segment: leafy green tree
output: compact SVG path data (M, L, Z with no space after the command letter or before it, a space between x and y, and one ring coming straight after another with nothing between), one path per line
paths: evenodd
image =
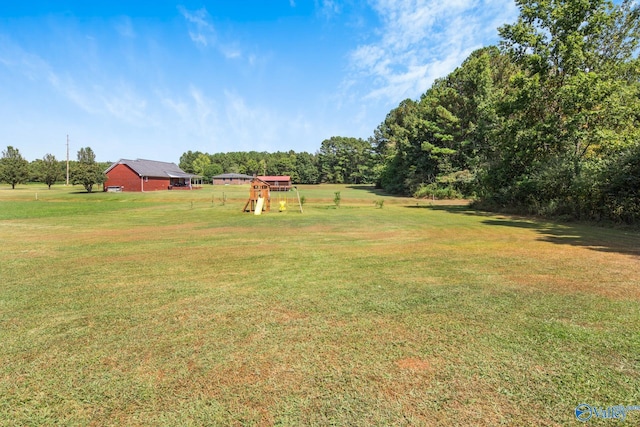
M259 175L266 175L267 168L267 164L265 159L263 158L259 160L256 174Z
M640 141L635 146L613 158L599 171L601 176L597 194L599 198L592 208L602 216L615 221L632 224L640 221Z
M417 190L426 188L439 194L471 194L479 192L478 178L486 168L487 159L493 152L493 134L499 123L496 107L497 101L502 98L515 68L508 57L500 53L496 47L489 47L473 52L461 66L444 78L437 80L419 101L406 100L391 112L375 132L371 144L383 165L376 168L377 183L386 190L394 193L415 194Z
M335 137L335 136L323 141L317 155L318 166L321 182L354 184L372 182L373 180L372 168L373 152L370 144L360 138L344 137Z
M180 168L187 173L192 173L192 174L196 173L193 166L193 162L201 155L204 154L198 151L194 152L189 150L180 157L179 164Z
M269 163L267 169L270 175L283 175L290 176L293 182L299 182L298 175L296 168L296 154L292 151L288 152L278 152L271 155L272 159Z
M297 154L296 159L296 167L299 183L304 184L317 184L319 181L319 173L317 164L317 160L316 156L307 152L302 152Z
M213 164L218 164L221 166L223 173L238 173L239 168L236 162L232 153L216 153L211 156Z
M15 185L17 184L26 182L29 176L29 162L23 158L18 149L8 145L7 150L2 152L2 158L0 158L0 181L6 182L12 185L12 189L15 189Z
M212 164L211 157L205 154L201 153L193 160L190 168L193 172L192 173L205 177L207 168Z
M498 153L487 175L494 178L487 181L489 193L505 203L540 208L545 213L556 213L580 216L585 206L583 197L577 197L595 164L632 146L638 139L638 40L640 24L638 6L627 0L618 5L604 0L581 1L569 0L552 0L541 2L530 0L517 0L521 15L516 23L501 27L502 47L523 70L511 80L513 91L506 96L499 108L504 121L496 137Z
M248 175L258 175L258 173L260 169L260 165L258 160L254 158L248 158L244 167L244 173Z
M222 168L219 164L212 163L205 168L204 173L204 177L205 177L207 181L211 181L212 177L219 175L223 173Z
M72 184L79 184L83 185L87 192L91 193L94 185L104 183L105 177L103 170L95 160L95 155L93 151L90 147L80 148L77 154L77 160L71 172Z
M409 98L400 103L398 107L390 111L384 120L374 132L371 144L374 151L384 166L378 178L377 184L384 189L392 193L399 193L408 194L409 190L406 184L407 178L411 171L410 128L413 117L417 116L418 104Z
M37 180L48 185L49 190L52 185L63 177L63 172L61 163L51 154L46 154L41 161L39 160L33 163Z

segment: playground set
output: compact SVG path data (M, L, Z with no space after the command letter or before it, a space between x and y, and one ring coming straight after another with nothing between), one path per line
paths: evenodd
M270 212L271 208L271 188L270 184L256 177L250 181L250 196L243 209L243 212L252 212L256 215L259 215L263 212ZM303 211L299 193L297 187L293 186L285 190L281 188L276 191L278 207L279 212L286 212L289 204L289 199L288 195L293 189L296 193L299 210L301 214Z

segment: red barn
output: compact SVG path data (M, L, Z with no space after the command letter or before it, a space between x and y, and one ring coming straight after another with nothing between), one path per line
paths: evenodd
M107 177L103 187L104 191L151 191L173 189L193 189L192 180L196 176L183 172L176 164L171 163L140 159L132 160L122 159L114 163L105 171Z

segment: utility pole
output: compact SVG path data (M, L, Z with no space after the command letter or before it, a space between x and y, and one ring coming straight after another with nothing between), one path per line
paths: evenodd
M69 137L67 134L66 153L66 186L70 185L69 184Z

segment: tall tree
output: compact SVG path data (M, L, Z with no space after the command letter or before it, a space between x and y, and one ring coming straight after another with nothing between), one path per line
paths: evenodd
M199 156L204 154L198 151L194 152L190 150L182 154L179 161L179 167L184 171L188 173L196 173L193 167L193 163Z
M372 165L373 154L371 146L368 142L360 138L346 137L335 137L335 136L323 141L317 155L319 169L322 182L354 184L363 183L373 182Z
M194 174L202 176L206 176L208 167L210 166L212 162L210 156L206 155L207 154L199 153L193 161L190 168Z
M606 156L628 149L638 141L638 106L638 40L640 25L638 6L628 0L617 5L605 0L580 1L576 0L517 0L520 13L517 23L501 27L502 47L523 70L512 81L514 90L505 98L500 108L504 123L496 138L499 148L490 176L502 178L490 183L490 193L503 195L503 201L510 203L551 207L559 213L578 215L581 209L576 194L587 173L591 171L590 163L602 161Z
M501 54L495 46L474 51L461 66L444 78L437 80L418 102L406 100L390 113L376 131L372 142L376 152L385 162L377 182L389 192L412 193L424 184L452 189L455 193L471 194L478 189L473 183L486 166L487 157L492 151L492 134L497 125L496 102L501 99L515 68L506 55Z
M23 183L28 179L29 173L29 162L23 158L18 149L11 146L8 146L6 150L2 152L2 157L0 160L0 181L9 183L14 190L16 184Z
M71 173L73 185L78 184L83 185L87 192L91 193L94 185L103 183L105 179L104 173L99 164L95 160L95 155L93 151L90 147L80 148L77 154L77 160Z
M384 120L373 133L372 148L384 164L384 168L378 178L377 184L387 191L394 193L410 193L407 179L411 173L412 169L411 125L418 113L418 102L407 98L399 104L399 106L389 112Z
M317 160L316 156L307 152L302 152L297 154L296 159L296 168L300 184L317 184L319 180L319 174L317 164Z
M63 171L61 167L61 163L57 161L54 155L50 154L46 154L41 161L37 162L37 169L38 179L42 182L48 185L49 190L53 184L57 181L63 177Z

